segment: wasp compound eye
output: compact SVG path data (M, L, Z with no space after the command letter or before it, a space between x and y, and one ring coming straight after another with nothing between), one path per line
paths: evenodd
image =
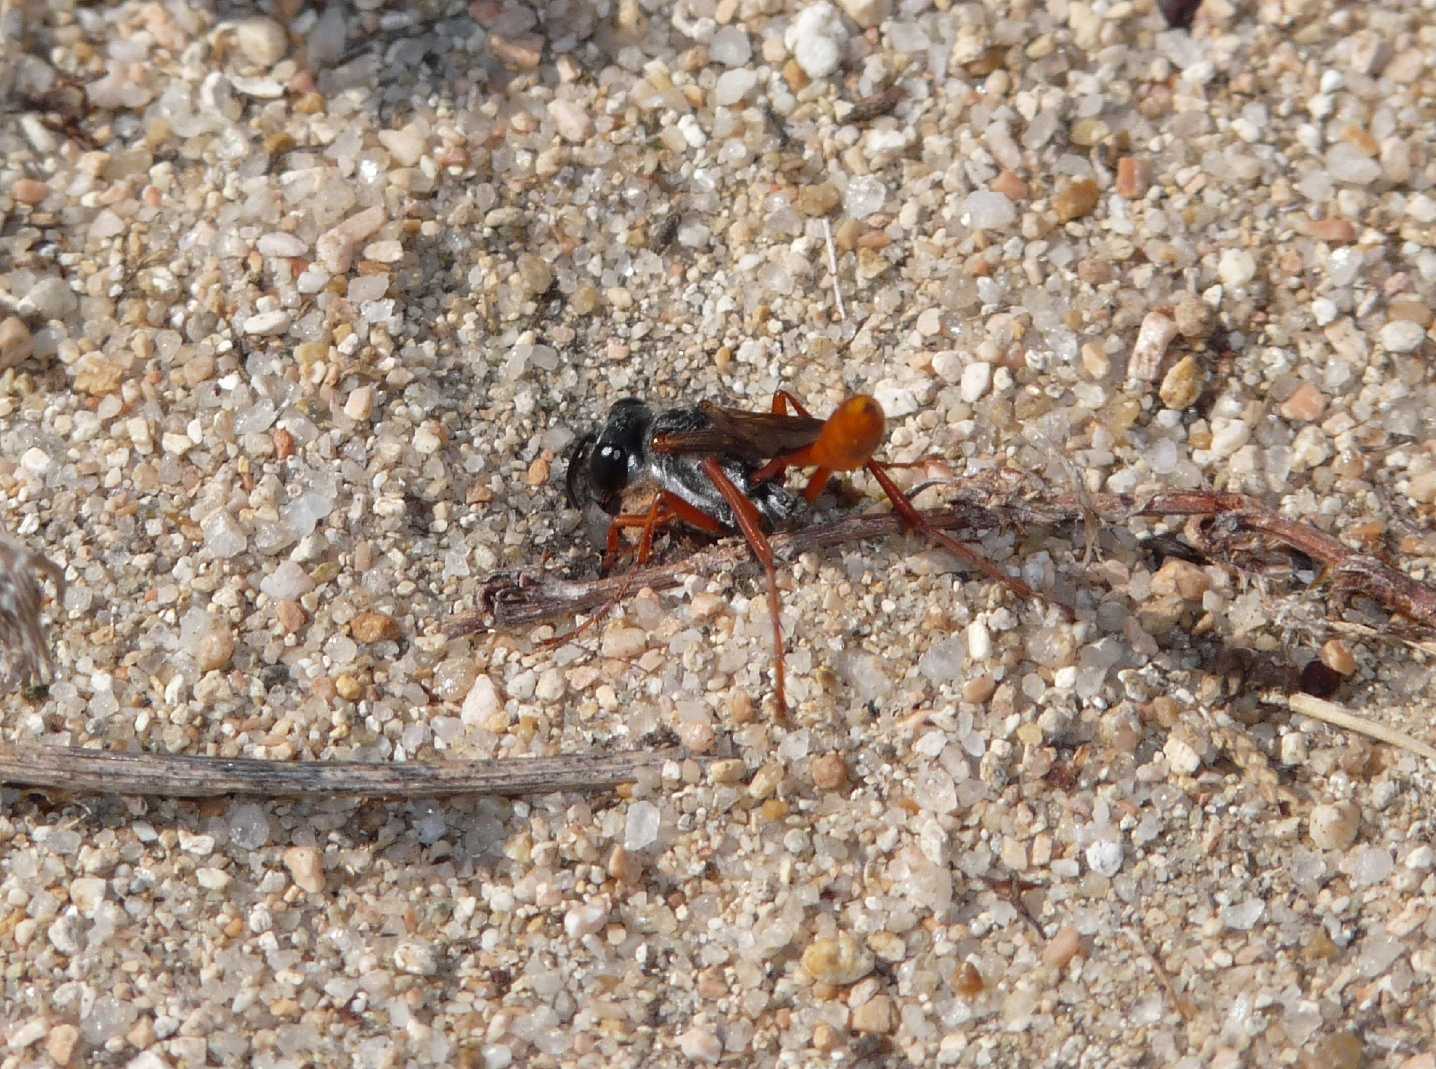
M590 455L589 476L592 488L599 497L606 500L620 493L627 486L629 467L629 453L623 447L612 442L600 440L593 448Z

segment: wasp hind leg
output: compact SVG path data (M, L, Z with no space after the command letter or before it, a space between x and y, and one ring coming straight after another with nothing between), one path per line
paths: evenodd
M928 523L888 473L888 467L872 458L877 443L872 444L864 457L863 449L868 446L874 417L867 405L877 406L872 398L849 398L830 418L824 429L842 447L850 448L847 459L862 461L851 466L863 468L878 482L906 527L919 532L931 542L951 553L969 567L1001 583L1021 598L1037 598L1041 596L1023 581L1012 576L984 555ZM799 400L788 391L778 390L773 397L772 411L785 415L790 408L799 415L811 416ZM810 480L805 496L810 502L816 498L837 466L830 468L819 466ZM779 458L766 466L781 471L789 465L799 464L820 451L820 440L791 458Z

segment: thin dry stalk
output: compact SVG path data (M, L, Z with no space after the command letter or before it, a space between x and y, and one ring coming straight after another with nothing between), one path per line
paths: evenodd
M1272 694L1265 697L1276 704L1285 704L1293 711L1406 750L1431 760L1436 760L1436 748L1400 731L1365 717L1353 713L1334 703L1303 693L1288 695Z
M836 319L841 322L847 318L841 288L835 245L829 221L824 217L823 224L830 271L835 300Z
M688 756L677 750L527 757L436 764L333 761L289 761L115 752L74 747L0 746L0 783L91 794L200 798L222 796L294 797L307 799L348 798L536 795L562 791L598 791L637 779L642 772L660 770L664 763Z
M1366 596L1390 612L1402 614L1426 630L1436 631L1436 588L1418 581L1376 557L1353 550L1334 537L1310 525L1285 518L1254 499L1242 495L1196 491L1155 494L1141 499L1128 495L1065 495L1014 501L996 491L983 495L971 495L951 507L923 511L923 516L934 528L969 532L1082 522L1092 515L1109 525L1123 525L1135 519L1184 516L1213 518L1223 528L1213 540L1234 551L1233 536L1240 533L1262 536L1269 545L1287 547L1306 555L1325 569L1323 577L1331 592ZM715 575L751 558L742 542L726 542L671 563L650 566L631 575L579 580L524 574L497 575L485 589L483 609L453 617L445 625L446 634L457 636L498 628L512 628L594 608L614 598L622 588L659 590L679 585L687 575ZM842 517L771 537L774 554L785 559L809 550L888 536L902 531L901 519L892 512Z

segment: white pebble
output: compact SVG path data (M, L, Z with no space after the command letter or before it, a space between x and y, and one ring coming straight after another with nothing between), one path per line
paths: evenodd
M977 191L968 195L964 203L966 224L975 230L1003 229L1011 226L1017 219L1017 210L1005 194L993 191Z
M470 688L461 707L461 718L464 723L470 725L481 725L497 712L501 704L497 690L491 678L486 675L478 675Z
M408 974L422 976L433 976L437 971L437 958L432 945L414 940L407 940L396 947L393 954L394 965L401 971Z
M316 254L327 270L334 274L348 272L355 250L382 226L385 220L385 208L381 205L376 205L356 213L319 237L316 243Z
M891 14L892 6L891 0L839 0L844 11L856 24L865 29L877 26Z
M306 270L302 272L296 282L296 287L301 294L309 295L319 292L330 282L331 274L316 264L311 264Z
M962 373L959 390L962 400L968 403L973 403L980 399L987 391L991 382L992 368L990 364L980 360L967 364Z
M377 138L398 165L406 167L413 167L422 156L424 148L424 139L411 124L397 130L379 130Z
M676 125L676 129L690 148L701 148L707 143L707 135L695 116L690 113L681 116Z
M484 1047L482 1051L483 1062L482 1063L483 1069L508 1069L513 1063L512 1053L510 1047L498 1044L491 1044Z
M966 365L957 351L953 350L945 350L932 355L932 367L934 371L944 382L951 384L959 382Z
M1360 808L1351 802L1314 806L1309 818L1309 835L1313 845L1320 849L1345 849L1355 840L1360 824Z
M1128 364L1128 379L1132 382L1155 382L1165 354L1178 332L1175 322L1167 316L1157 312L1152 312L1143 318Z
M1427 872L1436 866L1436 853L1431 846L1423 844L1414 848L1406 857L1404 863L1405 867L1415 872Z
M1111 878L1121 869L1123 862L1123 847L1119 841L1104 839L1093 843L1087 848L1085 856L1090 869L1100 875Z
M62 954L69 956L78 953L81 948L79 940L78 919L72 914L61 914L48 926L47 933L51 945Z
M243 76L237 74L231 76L229 80L236 91L244 95L259 99L277 99L285 94L284 84L272 78Z
M873 176L858 176L849 180L844 195L844 210L852 219L859 220L864 219L882 209L889 193L881 179Z
M1406 320L1391 320L1380 329L1379 338L1382 346L1391 353L1407 353L1417 350L1424 341L1426 332L1419 323Z
M244 333L252 335L269 336L281 334L287 330L291 321L290 313L283 310L274 310L255 314L244 320L242 327Z
M915 413L922 407L913 388L899 383L891 379L885 379L878 382L873 389L873 395L888 418L894 419Z
M364 258L380 263L395 263L403 257L403 247L400 241L392 239L371 242L363 251Z
M214 852L216 841L213 835L205 834L193 834L180 830L179 835L179 845L181 850L199 857L208 857Z
M44 1015L39 1015L10 1029L6 1037L6 1047L13 1052L21 1051L33 1045L50 1031L51 1024Z
M1436 200L1425 193L1417 193L1407 200L1406 213L1419 223L1429 223L1436 222Z
M1238 287L1250 282L1256 274L1257 264L1254 256L1248 251L1241 249L1228 249L1222 253L1219 261L1218 272L1221 281L1225 286Z
M713 101L717 106L731 106L744 99L757 83L757 74L752 70L745 67L724 72L717 80L714 88Z
M296 886L309 893L321 893L325 887L322 853L317 846L295 846L284 850L283 861L290 872Z
M573 907L566 912L564 918L564 929L570 939L577 940L584 936L594 934L602 930L607 922L609 914L607 902L595 901Z
M650 846L657 840L661 822L661 813L657 806L648 801L638 801L629 806L625 823L624 849L631 851L642 850Z
M1201 766L1201 757L1189 743L1175 735L1168 737L1163 751L1170 769L1179 775L1191 775Z
M286 55L288 47L287 34L283 27L272 19L256 17L240 20L235 27L235 38L240 50L248 60L258 66L271 67Z
M543 672L539 677L534 693L536 699L545 703L553 703L562 697L565 687L565 682L562 673L555 669L550 669Z
M556 130L563 139L572 143L585 143L593 136L593 121L582 105L570 99L557 99L550 102L548 106L549 113L554 122Z
M1221 918L1229 929L1240 931L1250 930L1265 913L1265 903L1256 897L1226 907L1221 910Z
M205 517L201 522L201 530L204 537L206 549L217 559L230 559L244 550L247 540L247 536L244 530L226 509L219 509Z
M61 278L45 277L35 283L17 305L17 311L23 316L33 315L43 319L63 319L78 308L78 297Z
M678 1040L680 1051L689 1061L713 1064L718 1062L722 1055L722 1043L712 1031L695 1025L682 1033Z
M728 67L742 67L748 63L752 55L752 50L748 35L744 29L730 24L721 28L714 34L708 46L710 58L714 61Z
M1386 880L1394 870L1395 866L1391 851L1384 847L1368 845L1356 849L1351 856L1350 862L1351 878L1354 887L1365 887L1380 883Z
M285 560L260 582L260 590L273 600L296 600L314 588L314 582L297 562Z
M205 78L201 85L198 95L201 113L213 116L216 120L223 119L234 121L239 117L240 109L234 99L232 86L228 78L220 72L212 71Z
M1355 246L1342 246L1332 251L1326 262L1328 281L1334 287L1344 287L1354 282L1364 264L1364 257L1360 249Z
M415 431L413 442L414 448L419 454L427 456L437 453L443 444L437 433L430 426L422 426Z
M97 877L81 877L72 881L69 888L70 900L84 917L92 917L105 896L107 884L105 880Z
M351 391L344 405L344 412L347 417L356 421L368 420L373 410L374 392L371 386L360 386Z
M1225 419L1217 416L1212 422L1212 436L1210 451L1214 458L1224 458L1232 455L1250 440L1251 430L1247 423L1240 419Z
M256 243L256 248L262 255L280 257L295 257L304 255L308 250L308 244L294 234L282 232L270 232L261 236Z
M836 9L825 0L805 7L789 26L784 35L784 43L803 72L811 79L824 79L838 69L841 59L842 49L848 39L848 29Z
M51 460L48 454L42 449L38 447L32 447L24 452L20 459L21 467L32 474L42 476L48 472L51 466Z
M1367 185L1381 176L1381 168L1378 162L1365 155L1355 146L1344 141L1332 146L1326 153L1327 171L1338 181L1355 185Z
M966 629L967 646L970 659L975 662L984 661L991 656L993 649L990 631L984 619L980 617L971 622Z
M347 298L352 304L360 305L382 298L387 291L389 280L389 274L364 275L351 279L347 291Z

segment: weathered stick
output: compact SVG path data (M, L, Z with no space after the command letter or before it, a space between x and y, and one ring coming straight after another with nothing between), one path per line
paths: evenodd
M531 795L562 791L596 791L634 780L641 771L659 769L665 762L687 756L678 750L508 758L439 764L326 761L289 761L115 752L75 747L0 746L0 783L84 793L199 798L221 796L277 796L311 798L434 797L458 795L495 796Z
M1436 748L1405 733L1369 718L1352 713L1337 704L1303 693L1298 692L1290 695L1275 693L1263 696L1275 704L1285 704L1293 711L1410 751L1430 760L1436 760Z
M1242 495L1195 491L1162 493L1142 498L1125 495L1064 495L1018 502L969 498L947 508L923 511L924 518L937 529L977 531L1002 526L1015 528L1071 522L1093 513L1105 523L1118 524L1134 519L1179 516L1219 517L1301 552L1325 567L1333 585L1371 598L1389 611L1404 614L1425 627L1436 629L1436 589L1415 580L1373 556L1350 549L1334 537L1307 524L1287 519L1254 499ZM445 625L445 633L455 637L495 628L512 628L601 606L623 588L661 590L679 585L687 575L715 575L751 558L744 543L734 541L715 546L674 562L641 569L635 574L585 580L523 574L495 576L484 592L485 608L454 617ZM846 543L888 536L902 531L902 520L891 512L844 517L772 536L771 544L779 557Z

